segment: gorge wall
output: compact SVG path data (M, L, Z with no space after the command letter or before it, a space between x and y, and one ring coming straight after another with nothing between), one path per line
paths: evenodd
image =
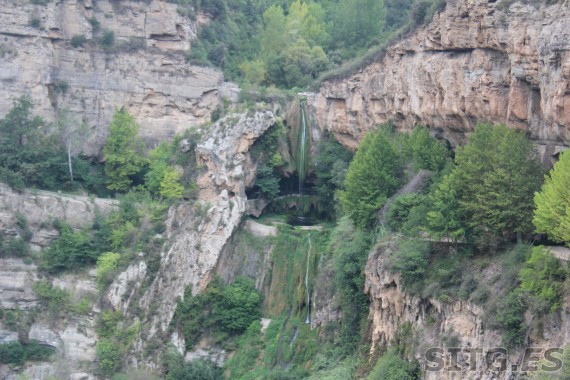
M184 53L189 50L199 25L209 20L203 15L198 15L196 22L178 14L177 5L156 0L145 2L94 0L62 0L42 2L20 2L15 6L11 0L1 0L0 5L0 115L4 115L12 107L12 99L25 94L30 96L35 105L34 113L52 121L56 119L59 111L66 108L76 115L76 122L84 122L88 128L88 137L84 140L83 153L96 156L105 142L109 123L116 108L126 107L141 126L141 136L151 144L164 140L187 128L210 120L210 114L219 103L223 93L231 98L233 86L224 83L222 73L213 69L189 65L185 61ZM111 47L106 48L100 43L104 32L113 32L115 40ZM74 47L70 42L74 36L84 36L86 41L83 45Z
M525 130L547 155L556 154L562 146L570 144L570 5L565 1L546 6L543 2L515 2L508 6L502 5L507 1L469 0L449 0L444 10L434 16L433 21L387 49L377 61L341 79L334 79L322 83L318 92L310 100L321 128L328 128L346 146L354 149L365 133L380 123L392 120L398 129L408 130L419 124L427 125L439 137L445 138L454 146L462 144L478 122L505 123L512 127Z

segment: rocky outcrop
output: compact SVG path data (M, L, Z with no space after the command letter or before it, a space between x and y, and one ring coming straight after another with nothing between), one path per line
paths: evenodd
M209 20L203 15L198 15L196 22L180 15L175 4L159 0L148 1L68 0L47 1L45 5L24 2L16 6L7 0L2 0L0 15L0 57L0 118L12 107L12 98L25 94L30 95L36 106L34 112L50 120L57 119L58 110L68 108L75 116L76 122L88 125L88 136L84 139L83 152L88 155L98 155L106 139L107 128L115 109L126 107L141 125L141 134L151 145L187 128L210 120L210 115L223 96L231 97L235 95L235 87L224 83L222 74L214 69L189 65L185 62L184 53L189 50L199 25ZM104 32L113 32L115 39L113 46L104 49L99 42ZM72 47L71 40L74 36L83 36L88 41L82 46Z
M118 205L117 201L109 199L93 198L78 195L64 194L42 191L17 191L4 184L0 183L0 232L9 235L16 235L18 232L16 227L18 215L22 215L26 220L32 233L31 243L33 247L39 248L47 246L54 239L58 236L58 232L53 227L51 221L60 220L69 223L72 228L79 229L89 226L93 223L97 215L106 216Z
M32 309L38 306L39 300L32 287L33 283L37 280L36 266L19 258L0 258L0 308L5 309L14 309L17 307L22 310Z
M471 360L466 352L458 356L458 363L446 362L445 371L425 371L423 377L428 380L469 379L511 379L513 374L511 366L501 371L496 371L484 361L484 356L493 349L503 347L501 334L484 323L485 309L466 300L449 299L445 302L430 298L423 298L406 293L402 288L399 275L390 272L387 267L389 257L396 250L397 240L393 238L384 240L373 249L368 258L365 274L365 291L370 297L369 319L373 351L382 346L389 345L403 326L409 325L413 332L413 355L425 369L426 363L426 350L432 347L459 347L466 350L473 349L479 350L477 360ZM542 348L565 347L570 341L570 308L567 302L558 315L553 315L544 319L538 333L531 328L528 347ZM510 350L509 355L510 364L519 364L525 350ZM480 274L483 278L487 275L491 277L497 275L497 268L490 267ZM527 324L531 325L532 317L528 315Z
M256 112L258 113L229 116L222 119L212 126L196 150L197 162L205 168L197 180L200 188L199 199L194 204L184 203L170 208L168 213L166 237L170 241L162 255L159 272L149 288L140 299L140 306L149 319L144 321L145 329L136 345L139 352L154 339L158 339L168 333L168 327L175 311L177 297L183 297L186 287L191 286L194 294L204 289L209 282L222 251L231 236L239 225L246 210L246 187L250 186L255 176L255 167L249 155L250 146L276 121L271 112ZM176 335L171 338L182 349L184 340ZM144 365L152 366L156 358L151 358ZM116 288L114 283L110 289ZM119 274L119 279L125 276Z
M570 6L566 0L547 5L542 2L515 2L503 11L501 4L506 1L469 0L448 0L446 8L435 15L433 21L387 49L378 60L343 79L332 80L322 83L318 94L310 97L309 101L321 127L330 129L344 145L354 149L365 133L380 123L392 120L399 129L408 130L417 124L428 125L434 134L446 139L454 146L462 144L478 122L504 123L515 128L526 130L533 140L542 147L543 153L556 154L561 146L570 144Z

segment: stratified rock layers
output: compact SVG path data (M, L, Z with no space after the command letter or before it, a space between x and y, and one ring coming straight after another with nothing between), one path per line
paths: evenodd
M538 145L549 148L547 154L557 153L557 146L570 144L570 7L566 1L548 6L515 3L506 10L500 10L500 2L481 0L449 0L446 9L436 14L432 22L391 47L376 61L344 79L331 80L323 83L311 102L321 127L330 129L344 145L355 148L365 133L380 123L392 120L399 129L406 130L418 124L426 125L454 146L462 144L478 122L506 123L510 126L525 130Z
M116 108L126 107L141 125L141 134L151 145L187 128L210 120L210 114L218 104L225 86L220 72L210 68L193 66L186 63L184 56L196 34L196 27L207 20L200 16L196 22L177 14L177 5L156 0L148 2L71 0L60 0L43 5L27 4L14 5L6 0L1 0L0 23L0 117L12 107L12 99L25 94L30 95L35 105L34 113L42 116L48 120L55 120L59 111L66 108L72 111L78 123L84 122L89 128L83 149L87 155L98 155L106 139L108 125ZM115 38L111 46L106 48L102 43L102 36L112 32ZM81 46L72 47L71 39L81 36L87 41Z

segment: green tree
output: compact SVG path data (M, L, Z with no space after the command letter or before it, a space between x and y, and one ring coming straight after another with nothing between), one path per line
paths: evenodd
M109 136L103 151L105 162L105 173L108 178L108 189L123 192L127 191L132 183L132 177L141 172L147 163L147 159L143 156L144 150L144 143L138 135L139 126L126 110L122 109L115 112L113 119L109 128Z
M464 213L470 216L466 225L479 232L489 232L493 234L526 233L532 230L533 195L542 182L543 170L537 151L525 134L503 125L494 126L487 124L479 124L466 146L456 151L456 167L453 173L456 178L455 184L459 187L459 204Z
M385 24L386 13L383 0L341 0L331 11L333 14L331 24L330 22L331 45L336 48L343 48L353 52L365 47L369 41L374 40L378 41L381 37Z
M434 210L428 214L430 229L438 235L457 238L465 232L473 232L479 243L493 246L501 239L510 239L516 234L529 233L532 229L531 221L533 204L533 194L540 186L543 170L536 149L523 133L502 125L494 126L487 124L480 124L476 128L467 145L457 149L455 161L456 165L450 174L446 176L433 195Z
M418 170L423 169L433 171L441 171L449 161L449 155L444 145L430 135L429 130L423 126L417 126L406 141L406 148L413 161L414 169Z
M566 270L562 267L560 262L551 251L547 250L543 247L534 247L531 256L526 262L524 266L519 273L522 291L526 292L530 299L529 306L538 313L543 313L554 312L561 308L562 298L563 284L566 278Z
M431 234L438 238L447 238L456 241L464 236L465 232L465 217L462 210L459 207L458 185L454 184L455 178L452 174L448 174L430 196L431 209L427 215L427 227Z
M13 101L13 107L0 122L0 179L17 188L23 188L27 186L35 186L45 188L54 188L53 168L60 165L56 142L54 138L46 133L47 126L44 120L38 117L32 117L31 112L33 105L29 97L23 96Z
M402 180L403 162L400 152L393 142L390 134L384 127L368 134L362 141L347 172L345 183L345 190L339 193L343 211L360 227L370 226L374 222L377 213L389 197L398 189Z
M169 199L179 199L183 197L184 191L184 187L180 183L181 173L175 168L169 167L164 174L164 176L160 184L160 193L162 197Z
M549 175L545 176L545 181L540 191L535 194L534 201L536 208L534 215L533 222L537 232L542 233L546 233L550 239L559 242L564 242L570 246L570 153L564 151L560 156L560 160L555 164Z
M77 269L96 262L97 258L101 253L93 243L91 238L86 231L76 232L66 223L58 223L56 226L59 232L59 236L41 256L41 260L40 267L50 273L57 273L64 270Z

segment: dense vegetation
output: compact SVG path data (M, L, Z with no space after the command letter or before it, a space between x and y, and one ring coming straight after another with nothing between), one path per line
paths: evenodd
M369 48L380 45L401 29L409 29L430 19L435 11L446 4L441 1L396 1L392 0L378 1L365 0L287 1L276 0L250 1L220 0L215 2L195 0L173 1L179 5L179 13L195 19L197 11L206 13L214 19L200 29L198 40L187 55L188 62L200 64L210 64L223 68L228 79L241 81L246 89L251 85L276 86L289 88L306 86L315 80L324 71L337 67L343 62L362 54Z

